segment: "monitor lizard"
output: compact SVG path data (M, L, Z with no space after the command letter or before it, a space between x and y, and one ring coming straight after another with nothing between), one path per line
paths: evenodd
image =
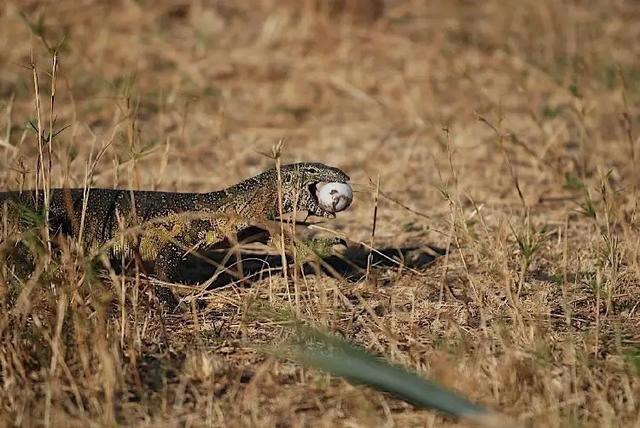
M84 248L94 254L106 254L111 260L130 259L137 255L145 262L152 262L155 277L162 281L173 282L183 259L188 253L207 248L225 241L234 240L238 233L253 226L261 226L263 222L276 220L283 214L306 211L309 215L332 218L335 214L321 207L316 196L316 185L325 182L347 183L350 178L342 170L319 163L298 163L281 166L280 174L275 167L223 190L204 193L189 193L97 188L57 188L50 191L48 228L53 235L61 234L79 239ZM5 216L22 231L28 225L22 214L27 210L43 213L44 193L28 190L0 192L0 217Z

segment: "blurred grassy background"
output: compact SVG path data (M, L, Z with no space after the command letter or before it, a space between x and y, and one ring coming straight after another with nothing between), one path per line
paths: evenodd
M380 268L371 280L353 283L318 275L300 279L297 313L310 322L335 330L371 351L412 367L480 402L538 426L629 426L640 421L640 317L638 310L640 263L637 209L640 106L640 8L636 0L554 1L281 0L247 1L24 1L0 3L0 185L9 188L33 187L38 141L26 123L36 120L32 65L39 76L44 119L49 117L51 55L33 29L54 45L63 39L56 78L55 129L69 126L53 140L52 185L81 186L87 176L94 185L202 192L222 188L272 165L265 155L279 139L286 138L284 161L316 160L345 169L353 179L357 193L353 207L328 226L356 241L370 239L374 184L380 176L376 246L431 245L451 250L420 274ZM6 419L27 425L50 424L289 425L457 425L388 397L256 353L252 345L279 341L283 331L277 324L244 319L244 309L255 299L268 299L273 305L291 306L285 282L276 276L248 287L230 287L207 296L207 307L193 314L163 317L138 305L136 286L118 295L119 284L137 283L137 279L93 279L73 251L61 262L62 277L37 276L16 291L5 284L0 332L0 400ZM132 304L119 310L103 302L119 299Z

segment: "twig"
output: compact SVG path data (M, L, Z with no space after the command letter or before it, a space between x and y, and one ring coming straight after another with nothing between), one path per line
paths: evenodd
M373 254L371 251L374 247L374 242L375 234L377 219L378 203L380 191L380 173L377 177L376 187L376 191L374 195L374 206L372 226L370 240L370 246L369 244L370 251L368 256L366 274L365 279L369 280L371 266L373 259Z

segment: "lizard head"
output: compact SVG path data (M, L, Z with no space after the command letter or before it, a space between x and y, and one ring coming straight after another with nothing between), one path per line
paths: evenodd
M307 211L311 215L330 218L335 217L335 213L322 208L318 200L318 185L322 183L328 183L333 182L342 183L346 183L351 179L342 170L319 163L296 163L282 166L281 173L283 192L283 207L286 212L292 212L294 204L297 200L297 210L302 211Z

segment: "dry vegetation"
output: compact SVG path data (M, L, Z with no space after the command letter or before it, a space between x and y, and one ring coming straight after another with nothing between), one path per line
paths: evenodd
M341 167L350 174L357 190L355 205L335 221L322 224L356 241L370 241L375 183L380 180L375 246L435 246L449 251L418 272L388 268L374 269L369 279L355 281L312 275L287 283L279 275L251 284L235 284L205 295L205 305L186 314L162 314L145 300L145 281L139 277L96 276L73 245L65 246L51 258L45 251L35 272L21 282L5 266L0 294L0 419L4 424L70 426L106 425L231 426L456 426L457 422L262 352L287 338L286 326L247 316L250 303L263 300L344 336L372 352L408 366L484 404L534 426L639 426L640 416L640 225L637 213L640 119L640 6L631 0L589 2L515 1L317 1L12 1L0 3L0 188L34 187L39 147L29 121L37 125L32 65L36 67L40 92L40 123L45 134L65 128L42 153L46 161L51 147L50 185L95 185L202 192L227 186L273 165L265 155L280 138L286 138L284 161L313 160ZM52 55L21 17L21 11L34 25L43 16L46 40L53 46L67 35L59 51L54 112L50 114Z

